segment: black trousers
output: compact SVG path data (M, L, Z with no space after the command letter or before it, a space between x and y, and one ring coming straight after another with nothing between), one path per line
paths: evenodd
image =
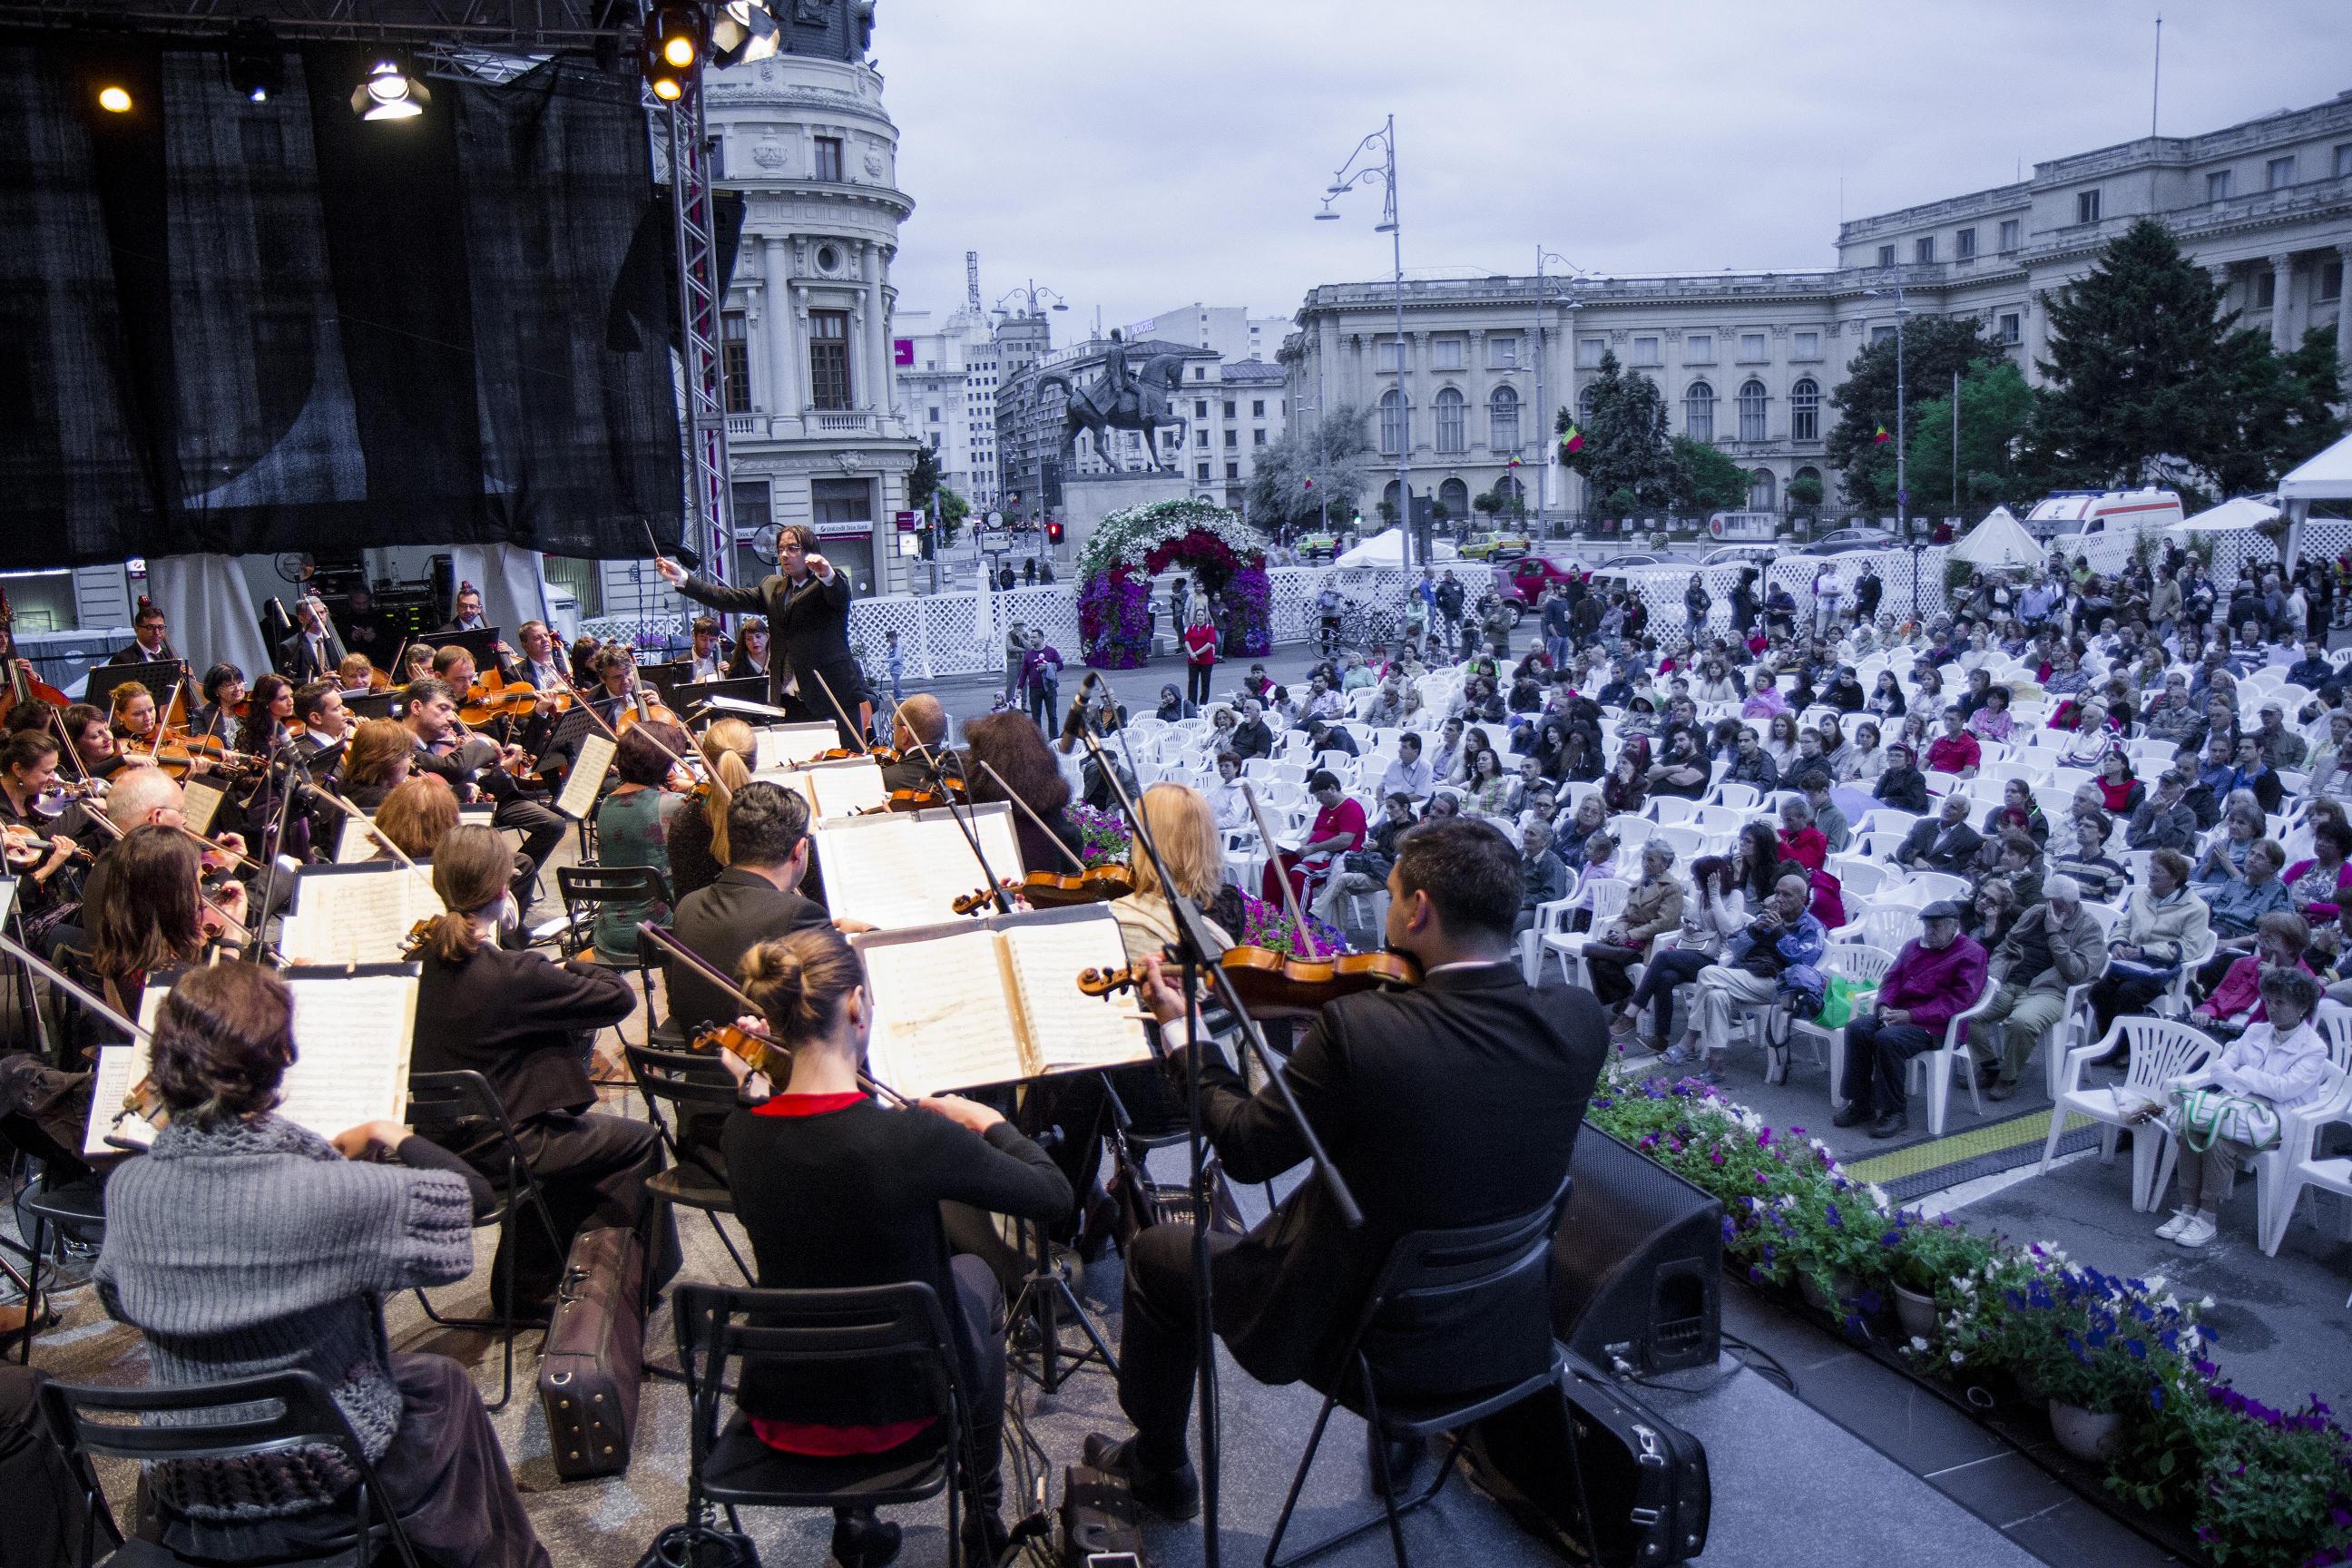
M535 1117L516 1129L517 1142L543 1192L556 1233L554 1251L535 1215L518 1213L506 1227L492 1268L494 1300L509 1268L515 1268L518 1307L547 1299L560 1282L569 1247L581 1230L618 1226L639 1228L646 1243L648 1275L656 1290L677 1274L683 1262L671 1208L647 1201L645 1182L665 1163L658 1134L649 1123L605 1114L556 1112ZM498 1181L504 1173L485 1163L484 1173Z
M1213 665L1188 664L1186 693L1187 700L1204 710L1211 700Z
M1614 1006L1627 1000L1635 988L1626 975L1630 965L1642 958L1640 949L1589 941L1582 952L1593 995L1606 1006Z
M1138 1232L1128 1248L1118 1391L1121 1407L1137 1430L1137 1452L1144 1466L1156 1469L1173 1468L1186 1459L1185 1436L1198 1367L1192 1226L1169 1222ZM1236 1237L1213 1232L1207 1243L1212 1258L1237 1244Z
M2139 1013L2166 990L2169 981L2164 978L2110 972L2093 984L2087 997L2094 1015L2097 1037L2103 1038L2117 1016Z
M1847 1025L1843 1094L1850 1102L1874 1110L1880 1116L1906 1114L1907 1108L1906 1072L1909 1059L1934 1047L1938 1037L1917 1025L1883 1025L1874 1016L1855 1018Z
M1683 984L1695 983L1701 971L1717 961L1715 956L1700 951L1675 948L1656 953L1645 969L1643 979L1629 999L1636 1009L1645 1005L1653 1007L1654 1038L1664 1039L1671 1026L1675 988ZM1602 995L1596 970L1595 995Z
M971 1478L978 1509L992 1518L1000 1513L1003 1500L1001 1468L1006 1368L1006 1300L994 1274L982 1258L959 1253L949 1259L955 1294L961 1403L970 1414L973 1442ZM834 1510L837 1521L872 1518L874 1508L838 1508Z
M38 1391L47 1379L40 1370L0 1363L0 1488L10 1500L8 1527L0 1532L0 1568L67 1568L80 1562L80 1543L85 1516L80 1489L65 1454L53 1438L38 1406ZM101 1552L110 1543L102 1527L97 1536Z
M530 862L530 869L520 874L511 887L518 904L527 909L531 900L530 890L536 873L561 841L568 826L568 820L542 803L520 795L510 795L499 800L492 816L493 826L519 831L524 836L520 852Z

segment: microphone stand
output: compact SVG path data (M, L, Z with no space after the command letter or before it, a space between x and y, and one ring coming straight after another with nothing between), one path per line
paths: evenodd
M1087 749L1118 794L1134 840L1150 860L1179 932L1179 956L1183 972L1188 1043L1184 1065L1194 1219L1192 1247L1197 1343L1196 1350L1203 1508L1203 1561L1206 1568L1219 1568L1220 1439L1208 1230L1214 1215L1203 1152L1208 1142L1202 1119L1202 1087L1197 983L1203 974L1213 984L1298 1131L1317 1177L1325 1183L1344 1225L1352 1230L1361 1225L1363 1214L1296 1100L1284 1072L1223 969L1212 957L1202 914L1171 877L1137 800L1119 779L1095 736L1081 731Z
M264 865L260 901L254 916L252 952L255 962L259 962L263 947L261 933L273 910L282 849L294 803L302 790L310 787L292 775L300 765L299 757L292 754L293 741L290 736L275 744L265 762L265 783L271 788L278 788L278 770L283 765L288 771L279 797L274 804L266 840L262 846Z
M1001 913L1013 913L1010 894L995 875L982 848L973 823L955 805L954 794L945 776L942 764L929 744L917 737L911 749L921 759L929 772L940 801L955 822L982 870L984 883Z

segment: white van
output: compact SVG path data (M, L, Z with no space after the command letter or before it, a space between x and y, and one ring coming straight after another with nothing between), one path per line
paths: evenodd
M1778 537L1780 520L1777 513L1766 511L1713 512L1706 524L1708 540L1718 544L1743 542L1770 543Z
M2026 529L2038 539L2048 541L2063 536L2089 535L2116 531L2137 531L2176 525L2185 521L2182 504L2177 492L2154 488L2129 491L2054 491L2034 505L2025 521Z

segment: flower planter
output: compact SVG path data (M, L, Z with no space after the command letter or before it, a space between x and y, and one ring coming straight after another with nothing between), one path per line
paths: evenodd
M2098 1414L2052 1400L2047 1405L2054 1440L2063 1451L2084 1461L2102 1462L2110 1459L2121 1446L2121 1413Z
M1799 1274L1798 1280L1800 1295L1806 1304L1834 1318L1843 1318L1851 1309L1851 1303L1860 1291L1859 1283L1852 1275L1841 1272L1834 1278L1836 1299L1832 1300L1825 1296L1810 1274Z
M1897 1283L1895 1289L1896 1317L1905 1336L1932 1342L1936 1339L1937 1317L1934 1297L1916 1292Z

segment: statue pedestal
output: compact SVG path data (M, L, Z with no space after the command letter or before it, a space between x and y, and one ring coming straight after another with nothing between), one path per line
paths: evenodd
M1170 500L1188 499L1193 489L1179 473L1146 470L1070 476L1063 480L1064 505L1061 510L1069 558L1074 558L1106 517L1120 509Z

